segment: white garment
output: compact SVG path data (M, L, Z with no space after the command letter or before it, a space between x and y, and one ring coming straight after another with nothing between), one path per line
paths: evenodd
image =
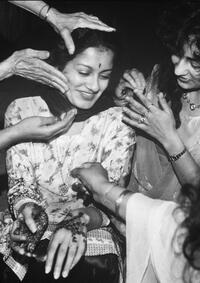
M135 193L129 200L127 205L126 220L127 255L127 279L126 283L141 283L145 282L152 283L158 282L163 283L182 283L183 279L182 278L183 270L186 260L181 252L181 248L184 237L184 230L177 230L178 226L184 218L183 212L179 209L177 209L177 204L171 201L165 201L152 199L140 193ZM152 268L151 272L149 272L149 262Z

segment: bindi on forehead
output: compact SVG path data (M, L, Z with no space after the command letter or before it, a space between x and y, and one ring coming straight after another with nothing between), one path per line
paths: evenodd
M100 62L99 65L99 69L100 69L102 64Z

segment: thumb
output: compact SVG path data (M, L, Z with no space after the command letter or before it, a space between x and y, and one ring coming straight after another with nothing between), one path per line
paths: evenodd
M52 125L59 121L59 118L54 116L50 117L40 117L40 126L47 126Z
M73 178L79 178L80 176L80 170L83 168L79 167L75 167L77 168L72 169L70 173Z
M72 109L63 115L61 115L61 120L60 125L62 131L62 129L64 130L68 130L72 123L75 118L75 117L77 113L77 109L73 108L75 109Z
M165 112L169 112L170 111L170 107L169 107L165 98L164 97L163 93L159 93L158 96L159 102L162 108Z
M50 54L48 51L44 50L40 50L28 49L28 55L32 57L38 57L36 58L41 59L43 60L48 58Z
M32 216L32 211L27 209L25 213L24 214L24 220L27 226L32 233L35 233L37 230L37 228L34 220Z
M71 32L70 34L69 30L65 29L61 31L61 35L65 43L66 47L68 50L69 54L73 55L71 54L73 54L75 50L75 46L73 40L71 36Z

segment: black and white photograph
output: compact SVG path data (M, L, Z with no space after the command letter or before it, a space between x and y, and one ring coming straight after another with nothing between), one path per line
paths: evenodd
M0 4L0 283L175 283L200 283L200 0L166 1L156 0L114 1L2 0Z

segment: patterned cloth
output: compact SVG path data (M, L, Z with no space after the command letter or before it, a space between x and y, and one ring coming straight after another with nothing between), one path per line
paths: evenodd
M131 160L134 148L135 140L135 134L133 130L121 122L122 114L121 108L114 107L95 115L83 122L82 130L77 134L72 135L64 134L52 140L48 143L35 143L29 142L16 145L10 148L7 153L7 168L9 179L9 188L8 199L11 211L16 216L21 205L27 202L34 202L44 207L48 215L50 225L62 221L70 211L84 206L81 198L79 199L76 191L73 191L72 186L77 180L70 176L70 171L85 162L101 162L104 167L108 170L109 179L117 183L126 177L130 172ZM17 123L26 117L35 116L51 116L47 105L41 97L31 97L18 99L11 103L7 110L5 118L5 126L7 127ZM87 237L87 248L86 255L97 255L117 252L112 236L107 227L88 232ZM11 261L9 243L8 239L6 240L8 228L5 226L2 230L2 234L0 245L0 252L4 254L5 261ZM13 261L11 266L21 280L23 271L18 268L13 268ZM42 239L50 237L52 232L47 230Z

